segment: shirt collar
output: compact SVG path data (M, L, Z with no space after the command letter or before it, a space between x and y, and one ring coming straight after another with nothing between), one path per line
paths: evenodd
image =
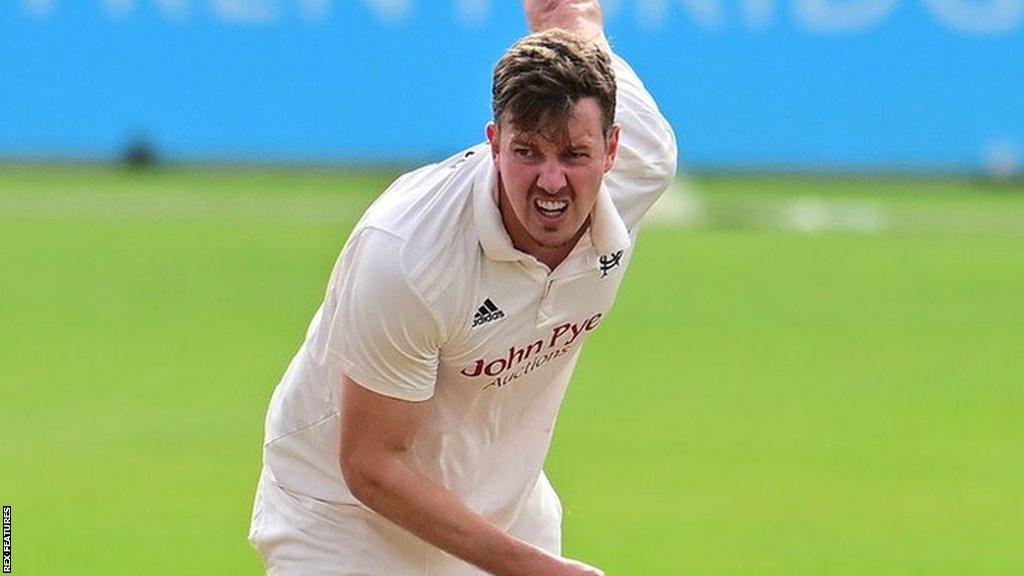
M476 168L478 172L473 179L473 211L475 228L485 255L492 260L505 261L521 260L524 254L515 248L510 237L503 224L498 205L498 179L492 156L488 153L487 159ZM592 212L589 230L580 241L588 238L598 254L608 254L627 249L631 246L631 240L628 230L614 204L606 185L602 183Z
M492 156L488 150L486 159L477 168L477 173L473 180L473 205L474 223L479 240L486 256L493 260L504 261L512 261L519 260L523 254L514 248L510 237L504 227L497 202L497 175Z

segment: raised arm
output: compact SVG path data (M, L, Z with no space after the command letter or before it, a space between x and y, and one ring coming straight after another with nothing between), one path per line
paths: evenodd
M616 123L620 128L619 146L613 169L606 175L605 183L614 202L627 227L631 232L635 230L643 217L663 193L668 189L675 177L677 160L677 147L674 131L637 75L625 61L617 55L613 55L613 66L615 71L617 88Z
M525 0L523 4L527 22L532 32L536 32L552 28L558 28L573 32L598 43L610 52L610 48L604 33L603 14L599 1L594 0Z

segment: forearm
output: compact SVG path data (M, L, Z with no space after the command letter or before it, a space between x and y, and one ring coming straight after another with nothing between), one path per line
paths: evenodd
M607 51L611 52L609 44L604 33L603 13L600 4L597 0L525 0L524 5L528 23L532 31L536 32L552 28L558 28L578 34L597 43Z
M523 576L552 573L559 560L540 549L510 536L473 512L451 492L412 468L402 459L396 456L388 456L358 470L350 470L346 477L355 496L371 509L429 543L496 576Z

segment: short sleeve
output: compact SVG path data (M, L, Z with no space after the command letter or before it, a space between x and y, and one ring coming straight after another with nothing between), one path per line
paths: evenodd
M322 326L327 332L325 345L329 354L341 360L345 374L364 387L380 394L409 401L422 401L430 398L434 392L441 339L439 325L432 311L409 282L404 272L401 260L402 240L384 231L370 228L357 231L346 247L332 275L322 313Z
M621 57L612 55L617 87L616 123L621 127L619 148L614 167L607 177L606 182L613 201L629 230L635 229L643 216L671 183L675 176L677 157L677 147L674 132L637 75Z

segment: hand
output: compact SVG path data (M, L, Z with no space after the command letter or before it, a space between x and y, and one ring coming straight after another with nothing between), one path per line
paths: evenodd
M580 34L587 38L606 44L603 29L603 13L598 0L524 0L523 5L528 25L532 31L536 32L552 28L559 28Z
M595 567L574 560L562 558L561 561L562 565L559 570L551 573L551 576L606 576L603 571Z
M586 564L572 560L567 559L563 559L566 569L564 572L559 572L557 576L604 576L604 571L598 569Z

